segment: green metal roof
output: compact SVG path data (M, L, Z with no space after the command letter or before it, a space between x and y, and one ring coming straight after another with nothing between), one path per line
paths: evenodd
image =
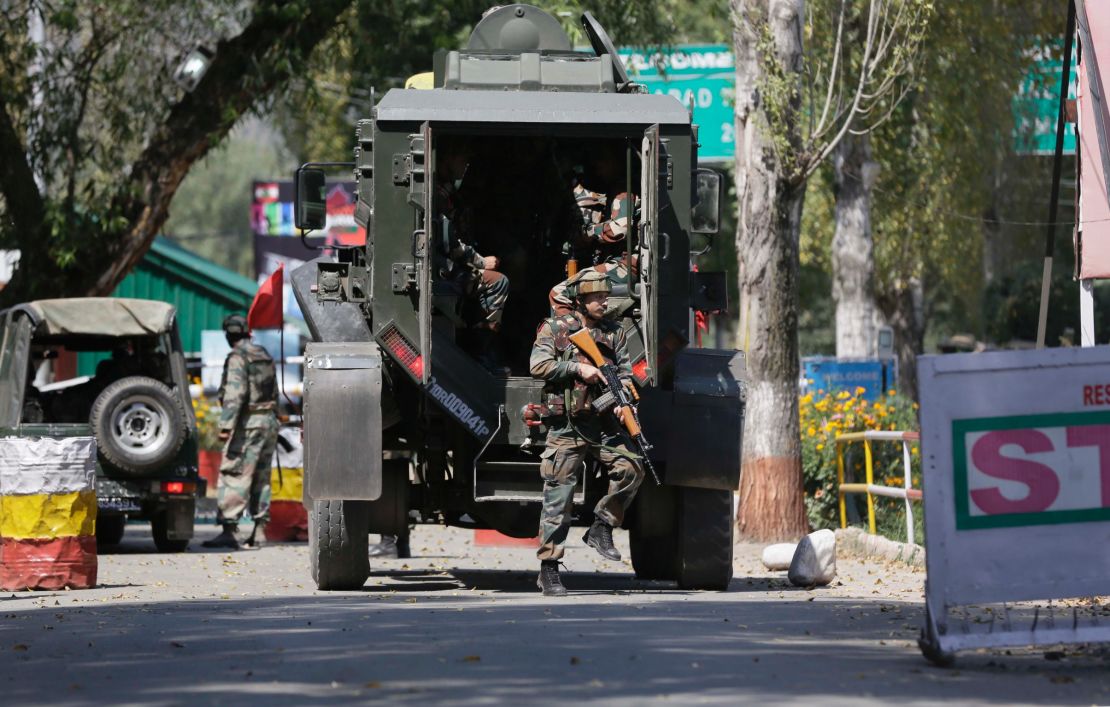
M196 353L201 349L201 330L220 330L224 316L231 313L245 314L257 292L258 284L253 280L202 258L164 237L157 237L142 262L119 284L113 296L149 299L171 303L177 307L179 328L185 352Z

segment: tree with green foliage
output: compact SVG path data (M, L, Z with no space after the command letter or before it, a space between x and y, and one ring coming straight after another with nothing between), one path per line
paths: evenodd
M802 486L797 387L799 372L798 339L798 289L799 239L806 182L850 133L865 121L882 122L897 105L932 8L926 0L870 0L864 13L845 0L834 13L807 12L805 0L731 0L736 64L736 186L739 214L737 249L741 264L740 282L741 302L740 338L747 353L749 382L738 527L742 536L763 539L797 536L807 528ZM832 37L828 54L807 53L804 44L815 36ZM847 45L859 43L856 63L843 61Z
M178 3L167 0L114 0L86 4L75 0L12 0L0 8L0 246L22 252L18 270L1 295L9 303L43 296L108 294L145 253L166 220L172 198L192 165L222 140L246 112L260 109L289 79L301 75L314 48L328 35L351 0L261 0L248 4L233 2ZM209 67L192 90L183 89L172 77L187 52L200 43L213 52Z

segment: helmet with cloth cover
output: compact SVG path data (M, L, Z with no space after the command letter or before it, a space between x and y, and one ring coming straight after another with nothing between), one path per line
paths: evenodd
M612 285L606 274L590 269L583 271L567 283L568 294L577 299L587 294L603 292L607 294L612 292Z

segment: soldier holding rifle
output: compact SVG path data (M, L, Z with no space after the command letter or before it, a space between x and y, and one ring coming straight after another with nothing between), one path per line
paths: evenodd
M602 273L585 273L573 284L574 313L545 320L539 327L530 360L531 375L545 381L545 403L551 416L544 421L549 429L540 469L544 482L544 499L540 522L541 547L538 552L541 568L537 583L545 595L560 596L567 594L559 576L558 564L569 530L574 490L587 454L599 461L609 477L608 492L594 508L594 521L583 540L607 559L620 560L620 554L613 544L612 529L619 526L642 481L644 457L629 450L621 419L632 419L631 410L620 399L629 400L627 389L619 399L612 391L598 396L598 389L606 385L606 377L585 350L602 357L604 364L615 366L618 383L631 389L631 367L623 330L618 324L604 318L611 283ZM609 407L595 404L608 395ZM576 345L571 337L576 337L583 345ZM639 435L638 427L630 432Z

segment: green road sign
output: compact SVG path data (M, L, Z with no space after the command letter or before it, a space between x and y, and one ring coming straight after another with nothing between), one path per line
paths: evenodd
M735 143L734 132L734 64L730 46L722 44L709 45L678 45L671 50L657 53L629 47L618 49L631 79L646 86L651 93L672 95L688 107L692 106L694 122L699 126L699 161L704 163L731 162L734 158Z
M1059 104L1059 88L1062 62L1045 51L1037 53L1034 65L1021 83L1018 94L1011 103L1014 116L1014 150L1020 154L1050 155L1055 153L1056 132ZM1064 154L1074 154L1076 142L1075 123L1065 123ZM1073 58L1070 76L1069 99L1075 98L1077 72Z

